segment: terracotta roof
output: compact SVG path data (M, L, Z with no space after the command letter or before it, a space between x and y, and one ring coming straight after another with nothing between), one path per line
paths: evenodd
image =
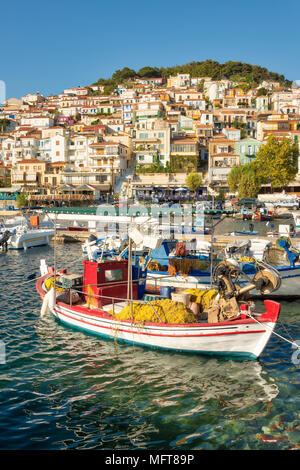
M36 159L25 159L17 163L22 164L34 163L43 164L47 164L48 162L43 161Z

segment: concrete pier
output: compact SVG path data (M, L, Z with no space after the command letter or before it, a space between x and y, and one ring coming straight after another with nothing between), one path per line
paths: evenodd
M84 243L93 232L92 231L62 230L57 230L56 239L57 243L75 243L77 242ZM212 238L214 239L213 245L223 247L227 244L234 241L246 241L249 239L245 236L216 235ZM194 233L195 234L178 234L174 235L175 240L189 241L193 239L199 239L211 242L211 235L202 235ZM267 237L257 235L250 238L255 239L265 240L271 242L274 246L278 237ZM291 239L296 243L300 243L300 237ZM51 241L51 243L54 243L54 236Z

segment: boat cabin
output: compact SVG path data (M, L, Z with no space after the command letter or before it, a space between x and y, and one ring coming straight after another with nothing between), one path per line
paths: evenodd
M101 308L105 305L110 304L115 300L127 299L130 296L134 300L142 299L145 291L146 280L147 274L147 270L142 270L141 266L132 265L132 297L130 288L128 291L128 260L110 260L101 262L84 260L83 289L85 301L95 308Z

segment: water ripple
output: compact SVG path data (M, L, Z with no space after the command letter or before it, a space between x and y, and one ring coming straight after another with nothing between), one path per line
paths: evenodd
M283 449L296 448L299 444L299 366L292 363L292 347L273 336L259 362L243 362L161 352L123 345L84 334L57 323L51 316L40 319L41 302L33 284L2 292L0 316L1 325L0 338L6 345L6 364L0 365L0 449L257 449ZM38 272L40 258L45 258L48 263L53 263L53 250L49 247L21 252L12 252L0 257L0 277L4 286L23 280L32 272ZM284 336L299 337L299 310L296 303L283 303L281 321L276 330ZM78 260L82 253L79 245L65 245L58 248L58 258L62 267L78 270Z

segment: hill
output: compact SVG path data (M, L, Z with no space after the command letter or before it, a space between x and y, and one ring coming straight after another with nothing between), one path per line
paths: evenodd
M228 79L240 82L246 82L249 86L254 87L258 86L264 80L277 81L282 85L289 86L292 82L288 80L281 74L269 71L267 68L240 62L229 61L223 64L209 59L201 62L190 62L186 64L160 68L148 66L142 67L139 71L125 67L121 70L116 70L110 79L105 79L101 78L92 85L104 85L107 87L112 88L119 84L136 77L144 78L161 77L165 78L180 73L188 73L193 77L210 77L214 80Z

